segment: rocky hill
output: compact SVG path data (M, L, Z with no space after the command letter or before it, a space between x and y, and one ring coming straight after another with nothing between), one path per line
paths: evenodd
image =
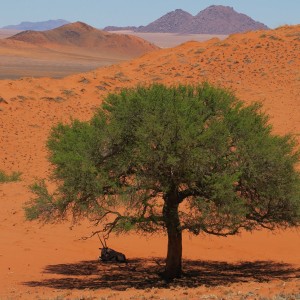
M46 31L23 31L7 39L9 40L20 41L48 48L62 48L60 47L84 48L90 51L95 51L105 53L108 55L122 54L129 57L134 57L150 51L158 49L158 47L138 37L129 35L108 33L100 30L81 22L76 22L61 26L62 27Z
M185 24L188 24L192 22L193 18L193 16L187 12L180 9L176 9L176 10L168 13L163 16L155 21L151 23L146 26L141 26L139 27L134 31L139 32L164 32L173 33L182 32L182 30L185 26Z
M21 22L20 24L16 25L9 25L1 28L4 29L23 30L40 30L38 31L50 30L61 26L67 24L71 23L70 22L65 20L60 19L56 20L52 20L37 22Z
M268 27L262 23L255 21L247 15L240 13L236 12L232 7L224 6L219 5L219 6L214 5L207 8L200 12L189 22L185 23L185 24L181 31L187 33L219 34L229 34L249 31L263 29L268 29Z
M156 20L146 26L132 27L118 27L108 26L103 29L108 31L121 30L128 30L128 28L136 32L156 32L175 33L198 34L223 34L227 35L230 34L262 29L268 29L268 27L262 23L256 21L244 14L236 12L232 7L217 5L213 5L201 11L195 16L193 16L189 13L180 9L168 13Z

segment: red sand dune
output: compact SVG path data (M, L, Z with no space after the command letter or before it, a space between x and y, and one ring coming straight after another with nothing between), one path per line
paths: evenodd
M166 252L166 238L162 236L148 238L133 235L111 238L110 245L123 252L130 258L146 258L145 262L134 261L132 270L125 267L111 269L93 262L97 258L99 242L95 239L84 241L77 239L90 233L94 229L86 222L74 227L69 224L49 225L42 227L36 222L25 222L22 207L30 197L27 185L37 177L47 177L50 171L45 144L50 128L59 121L68 122L71 117L87 121L109 92L117 92L123 87L160 82L167 84L194 83L205 81L230 88L247 103L258 101L262 102L276 133L283 134L289 132L296 135L300 142L300 25L269 31L260 31L233 35L223 41L213 40L204 43L189 42L173 49L158 50L126 63L71 76L58 80L48 78L11 80L0 80L0 95L5 101L0 102L0 168L7 172L22 171L22 182L0 184L1 209L0 214L0 297L32 299L38 296L45 298L57 297L68 298L95 296L105 296L114 299L137 297L162 297L184 299L198 299L204 295L221 295L225 298L238 299L245 295L273 296L280 293L300 293L299 275L300 265L300 234L296 231L285 231L275 234L265 231L228 238L184 236L184 258L195 260L192 264L185 263L186 268L193 269L198 263L198 281L192 284L190 289L174 287L167 289L156 284L153 289L146 287L147 280L159 280L150 272L158 267L151 257L163 258ZM119 280L110 281L110 274L118 276ZM248 261L248 264L238 265L242 261ZM260 282L261 276L269 282ZM128 278L132 281L132 285L128 284ZM139 290L139 283L144 290Z

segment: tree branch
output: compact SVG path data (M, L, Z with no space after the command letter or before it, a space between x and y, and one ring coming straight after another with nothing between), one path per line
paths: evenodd
M179 199L180 203L185 199L192 196L200 196L203 194L198 191L194 189L189 189L191 188L184 190L179 192L178 195L179 195Z

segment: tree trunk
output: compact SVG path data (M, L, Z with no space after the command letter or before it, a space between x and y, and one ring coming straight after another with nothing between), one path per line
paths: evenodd
M181 277L182 271L182 232L180 228L180 223L178 211L179 203L177 197L166 197L163 212L164 217L167 230L168 240L168 247L167 254L165 271L164 276L166 280L170 280Z

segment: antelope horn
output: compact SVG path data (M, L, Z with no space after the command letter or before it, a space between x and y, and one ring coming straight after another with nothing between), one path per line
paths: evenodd
M104 249L105 248L107 247L105 246L106 244L104 246L104 244L101 239L99 233L97 233L99 239Z
M106 242L107 238L106 238L103 236L104 243L106 248L108 248Z

